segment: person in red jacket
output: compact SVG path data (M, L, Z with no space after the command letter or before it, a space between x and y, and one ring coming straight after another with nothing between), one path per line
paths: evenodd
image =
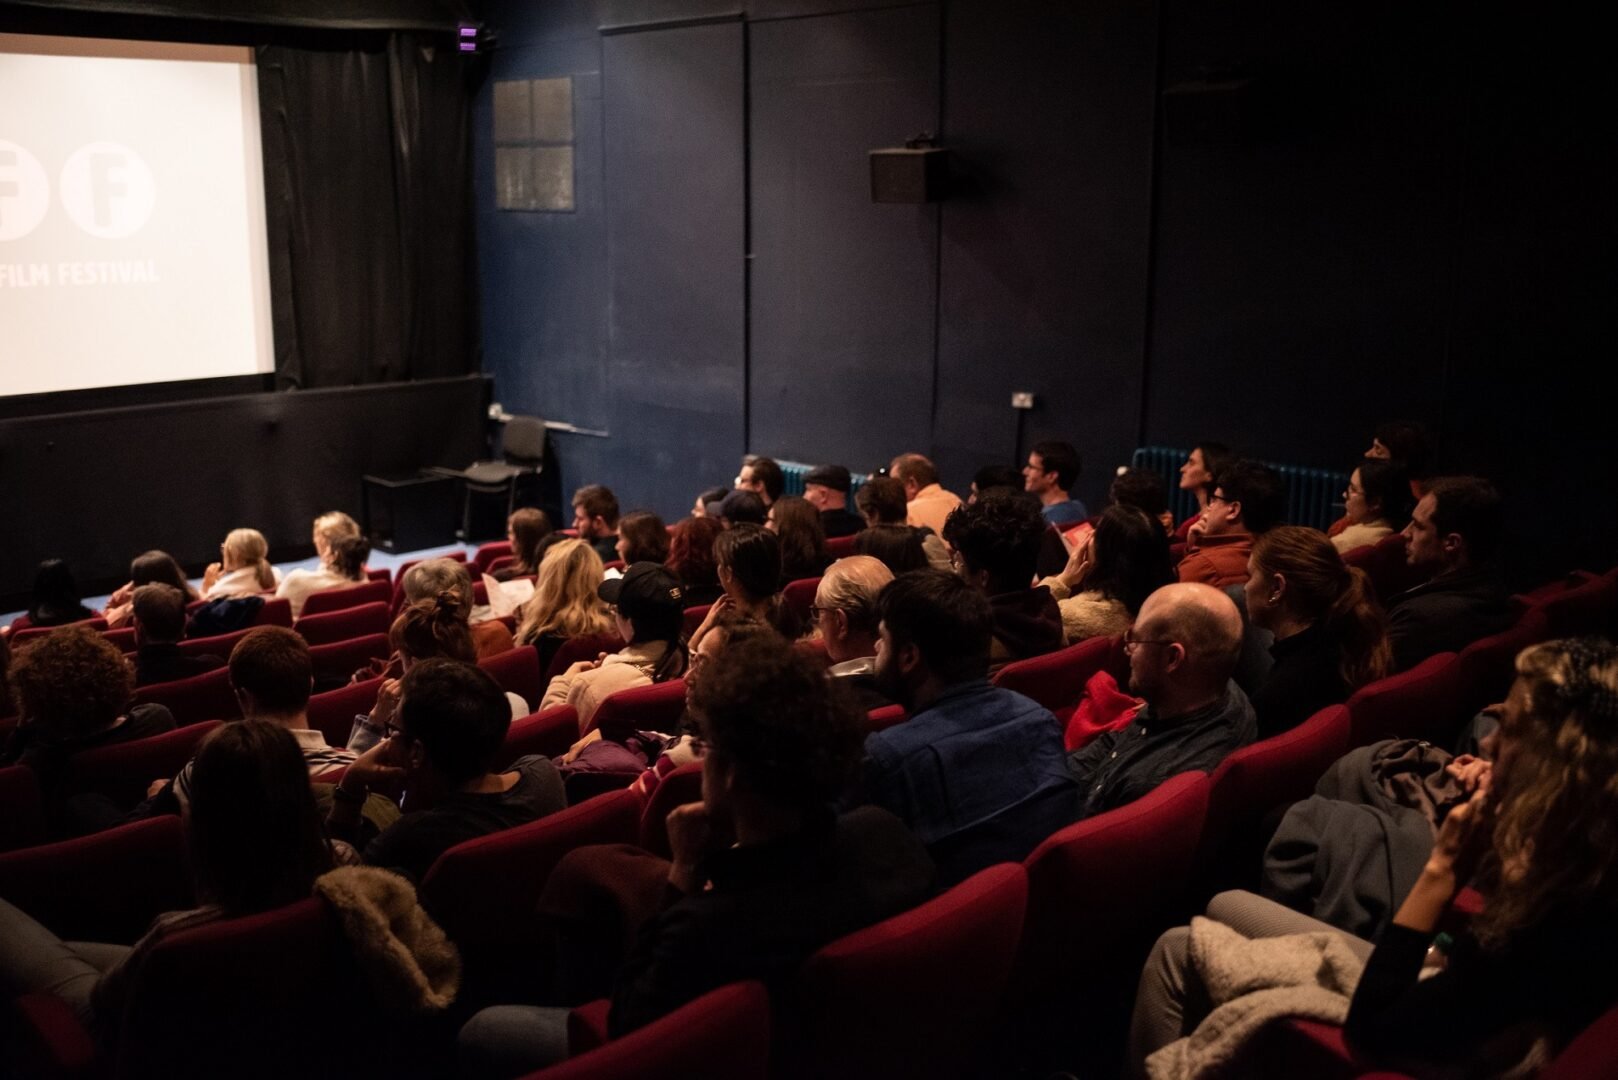
M1189 532L1187 550L1179 565L1178 577L1181 582L1200 582L1221 588L1246 582L1248 575L1248 560L1256 537L1279 523L1285 506L1285 487L1276 472L1257 462L1239 459L1218 474L1203 517Z

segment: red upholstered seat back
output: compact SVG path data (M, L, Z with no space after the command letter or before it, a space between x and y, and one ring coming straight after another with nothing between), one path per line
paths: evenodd
M1235 751L1223 761L1212 775L1207 832L1214 838L1236 828L1249 826L1275 807L1309 797L1323 772L1347 751L1350 728L1350 713L1344 705L1328 706L1295 728Z
M387 604L378 601L324 614L306 615L298 620L292 627L311 646L323 645L372 634L387 634L392 622Z
M224 634L198 638L188 638L181 641L178 646L180 653L187 656L212 655L227 660L236 645L253 627Z
M162 815L86 836L0 854L0 896L34 917L64 940L134 942L158 914L195 907L181 821L174 815Z
M1343 560L1348 565L1365 571L1377 595L1385 604L1392 597L1413 587L1425 578L1422 572L1411 568L1407 562L1405 541L1402 533L1393 533L1375 544L1352 550L1343 554Z
M40 789L34 772L26 766L0 767L0 852L41 842L46 834Z
M1542 607L1548 622L1549 637L1556 638L1601 634L1611 635L1618 626L1618 580L1609 575L1592 581L1547 600Z
M312 647L309 652L316 685L345 684L350 676L373 660L391 656L391 647L387 636L383 634L370 634L355 638Z
M764 1080L769 1074L771 1019L769 997L763 983L751 981L731 984L708 993L628 1035L523 1079L528 1080L687 1080Z
M1098 638L1088 639L1055 652L1011 663L1000 669L992 679L994 685L1021 693L1057 714L1070 713L1082 698L1086 682L1097 672L1104 669L1117 671L1122 653L1121 638ZM1127 661L1122 666L1127 675Z
M553 757L566 753L579 736L577 714L573 706L561 705L514 721L507 733L497 764L502 769L519 757L536 754Z
M514 556L511 543L507 541L492 541L480 545L473 556L471 570L474 578L486 573L492 573L498 559Z
M600 727L606 734L643 730L671 733L676 731L685 703L685 683L683 678L619 691L607 697L597 709L586 729Z
M1029 878L1019 864L1001 864L982 871L927 903L836 941L815 953L803 966L792 996L796 1024L791 1046L778 1053L776 1062L792 1075L844 1078L913 1076L935 1078L966 1076L990 1039L1022 936Z
M703 605L684 609L683 633L688 637L694 634L708 614L711 605Z
M1357 747L1388 738L1422 738L1448 745L1445 736L1455 714L1456 704L1462 697L1459 668L1455 663L1456 653L1440 653L1425 660L1410 670L1364 686L1354 693L1347 703L1351 718L1350 748Z
M589 635L568 639L559 646L544 674L544 680L547 686L549 681L575 663L582 660L594 661L603 653L611 654L619 651L627 644L615 631L599 634Z
M1503 701L1515 677L1515 657L1525 648L1549 637L1549 623L1543 608L1529 607L1515 625L1502 633L1474 641L1457 655L1457 679L1462 695L1456 704L1455 717L1463 722L1482 708Z
M177 728L172 731L128 742L108 745L80 752L69 759L66 779L68 791L101 793L126 810L143 800L152 781L173 778L194 755L204 738L221 725L222 721L210 720Z
M546 687L542 681L537 650L532 646L517 646L501 653L478 660L478 666L495 680L503 691L516 694L524 700L530 709L538 709Z
M137 688L132 697L133 704L152 702L163 705L169 709L178 725L184 726L209 720L232 719L241 716L240 707L230 683L228 668L220 668L191 678Z
M783 602L794 612L803 625L808 626L810 619L810 613L821 579L817 577L789 581L782 591Z
M301 615L306 618L310 616L347 609L368 603L386 603L391 599L392 587L388 581L369 581L356 585L319 591L307 596Z
M346 746L355 715L369 713L375 704L383 679L375 678L346 686L342 688L313 696L309 700L307 717L310 727L323 733L328 743L335 747Z
M293 627L290 599L266 596L254 622L255 626L270 626Z
M647 802L641 818L639 844L646 850L665 859L671 858L666 822L669 813L677 806L702 800L702 761L697 761L679 767L663 777Z
M855 544L858 533L847 536L828 538L825 543L825 549L828 557L835 560L855 555Z

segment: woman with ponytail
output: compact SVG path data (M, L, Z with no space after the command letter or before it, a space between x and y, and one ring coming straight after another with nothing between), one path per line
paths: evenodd
M445 658L475 665L478 653L456 590L444 590L431 597L408 604L395 620L390 630L390 643L399 656L405 674L417 663L428 659ZM518 695L506 692L514 721L530 714L528 703Z
M1283 525L1259 536L1249 561L1249 578L1245 587L1246 608L1253 624L1274 633L1274 665L1252 698L1262 739L1296 727L1322 707L1344 701L1356 688L1392 672L1392 656L1383 613L1373 599L1364 571L1346 566L1330 540L1314 529Z
M221 561L208 565L203 580L203 599L210 600L256 595L277 588L282 576L269 562L267 541L259 531L247 528L231 530L221 546Z
M308 597L316 592L353 586L367 581L364 563L370 552L369 542L365 540L357 523L347 513L332 511L317 517L313 523L312 540L320 564L314 569L293 569L277 589L277 596L290 599L294 619L300 617Z

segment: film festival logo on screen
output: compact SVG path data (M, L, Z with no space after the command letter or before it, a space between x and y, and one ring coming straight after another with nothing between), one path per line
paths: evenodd
M56 188L62 209L74 225L90 236L107 241L132 237L150 221L156 200L156 186L151 169L136 151L117 142L99 141L80 146L62 163ZM0 138L0 243L22 240L41 225L52 209L51 184L43 163L26 148ZM32 285L76 285L155 281L156 268L151 260L70 262L6 262L4 248L0 248L0 287L24 287Z

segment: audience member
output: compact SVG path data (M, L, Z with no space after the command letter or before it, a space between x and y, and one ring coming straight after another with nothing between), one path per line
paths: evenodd
M626 567L636 562L664 563L668 558L670 543L668 530L659 516L649 511L634 511L623 516L619 523L619 537L615 548L617 557Z
M686 670L688 654L681 637L685 604L678 579L665 568L654 563L635 563L621 577L607 579L598 586L599 598L612 607L619 634L628 644L618 652L593 660L579 661L551 680L539 709L571 704L578 712L581 733L588 727L600 703L616 691L677 678Z
M407 605L434 598L451 591L457 600L456 609L462 621L467 622L478 660L505 652L514 646L513 634L501 621L492 619L474 624L470 623L474 593L470 571L464 562L442 557L418 562L405 572L402 579L403 599ZM387 674L397 677L400 673L397 661L391 660Z
M1274 634L1273 665L1252 699L1260 738L1268 738L1297 726L1325 706L1343 702L1357 688L1391 672L1392 657L1383 616L1362 569L1347 567L1329 540L1314 529L1284 525L1266 533L1257 540L1250 561L1251 573L1245 587L1246 608L1253 624Z
M30 606L25 613L17 617L9 626L14 631L28 628L61 626L94 618L97 613L81 603L78 587L68 564L62 559L48 559L41 563L36 572Z
M140 739L172 730L176 723L167 709L157 704L128 706L133 686L132 672L120 652L103 634L82 626L67 626L18 649L10 674L20 718L0 754L0 766L18 764L30 767L37 775L54 831L73 834L91 831L115 823L119 814L104 800L66 802L64 787L67 760L79 751Z
M281 573L268 562L268 545L263 535L255 529L241 528L230 531L221 547L221 561L209 564L204 573L202 585L203 599L210 600L253 596L276 589L281 580Z
M880 593L876 674L886 692L906 706L911 719L867 737L863 792L867 800L900 816L929 848L945 882L957 881L992 863L1022 860L1042 839L1074 820L1075 793L1065 768L1062 727L1048 710L1021 695L987 683L994 617L987 597L957 576L933 570L920 570L897 577Z
M817 590L811 616L831 662L827 675L841 679L867 711L892 704L894 699L885 692L875 675L876 647L879 634L878 599L881 591L896 575L876 557L856 555L833 562L822 577Z
M856 535L854 546L855 554L876 557L895 575L932 566L923 540L937 538L905 525L872 525Z
M1425 866L1375 945L1250 893L1223 893L1209 906L1209 918L1228 927L1177 928L1162 935L1142 974L1130 1039L1132 1065L1143 1074L1147 1057L1196 1031L1213 1006L1190 954L1192 937L1215 932L1232 950L1242 944L1229 933L1254 939L1310 933L1354 975L1344 1033L1357 1061L1421 1075L1526 1075L1618 1001L1618 944L1613 928L1618 906L1611 821L1618 808L1611 779L1618 756L1618 653L1607 641L1552 641L1526 649L1516 660L1517 680L1503 708L1496 764L1443 819ZM1460 888L1474 881L1489 898L1484 910L1467 924L1431 963L1434 940ZM1310 965L1325 969L1319 945Z
M1239 459L1225 467L1217 476L1200 520L1189 529L1188 546L1177 570L1180 582L1199 582L1218 587L1241 584L1247 578L1247 563L1255 538L1279 523L1285 508L1285 488L1279 476L1261 463Z
M821 465L810 470L806 476L804 498L819 512L823 533L828 539L854 535L864 527L863 519L848 509L848 496L852 486L852 479L848 469L840 465Z
M186 629L186 595L167 584L147 584L134 590L132 605L136 649L133 659L136 687L188 678L220 668L226 663L222 657L210 654L185 654L178 645Z
M1241 649L1242 621L1234 602L1220 590L1198 583L1174 583L1159 589L1145 601L1124 640L1130 663L1130 691L1146 702L1127 726L1102 734L1068 757L1069 769L1081 788L1081 816L1088 817L1137 800L1174 775L1195 769L1211 773L1230 752L1255 741L1258 732L1252 705L1232 678Z
M730 610L768 623L790 640L795 640L801 629L795 614L781 599L782 572L780 546L775 534L755 525L739 525L720 534L714 546L717 575L725 593L711 607L703 622L691 636L690 645L696 647L715 619Z
M564 538L548 548L542 558L536 578L535 594L522 606L520 621L514 636L516 645L533 645L538 652L541 671L546 670L561 645L570 638L610 633L614 628L613 619L597 591L603 577L603 564L593 547L583 540Z
M825 546L825 536L818 511L806 499L795 496L782 496L769 506L766 528L778 536L781 552L783 582L821 576L829 562Z
M1205 441L1198 444L1192 449L1186 461L1180 468L1179 489L1193 492L1198 504L1198 512L1182 522L1176 533L1183 539L1186 530L1206 512L1215 481L1220 472L1236 461L1235 455L1222 443Z
M295 569L288 573L277 590L277 596L289 599L294 619L301 616L307 597L316 592L353 586L367 581L364 563L370 552L369 542L364 539L356 522L346 514L333 511L314 519L313 540L320 566L315 570Z
M515 510L509 517L507 527L507 539L510 544L514 561L491 575L498 581L504 582L536 575L542 559L550 546L563 538L553 530L547 514L536 508L525 507Z
M1045 522L1058 527L1080 523L1090 517L1083 502L1069 495L1081 472L1082 464L1080 455L1072 445L1062 441L1043 441L1034 446L1022 471L1023 488L1040 499Z
M876 807L863 807L836 818L827 807L843 793L858 760L859 716L824 678L814 661L777 639L762 637L729 646L726 664L706 672L691 690L691 711L705 743L703 800L674 809L667 828L674 859L667 867L665 902L638 934L638 941L614 981L608 1027L614 1038L635 1030L712 989L742 979L760 979L779 991L809 955L829 942L909 908L927 898L934 877L926 854L903 824ZM462 1074L475 1077L519 1075L566 1056L568 1010L505 1005L478 1013L460 1033ZM595 849L583 849L569 859L588 858Z
M115 1042L129 988L154 947L172 934L212 922L273 909L309 896L316 878L333 867L334 853L322 831L307 775L292 737L274 725L249 721L225 725L206 738L193 763L193 799L185 823L190 869L200 907L160 915L136 945L67 943L13 906L0 899L0 989L9 997L45 990L66 1002L84 1025L108 1043Z
M1160 524L1133 506L1114 504L1099 516L1093 533L1077 547L1061 573L1041 581L1057 599L1066 640L1071 644L1093 637L1118 635L1128 629L1146 598L1162 586L1176 580L1166 539Z
M725 591L719 583L714 551L715 542L724 527L716 516L704 516L685 519L677 525L671 537L669 554L665 565L680 580L685 603L694 607L715 602Z
M717 516L714 505L721 501L733 489L721 486L717 486L703 491L696 497L691 516L697 518Z
M937 469L929 459L918 453L907 453L894 458L889 467L889 475L903 484L907 503L907 523L913 526L930 528L936 533L942 534L944 522L951 512L962 505L960 498L942 487Z
M1364 456L1368 459L1390 460L1402 466L1408 477L1412 498L1419 498L1424 492L1423 483L1429 475L1428 469L1432 455L1431 440L1424 426L1420 422L1395 420L1384 423L1377 430Z
M984 466L977 471L971 483L967 503L973 504L992 491L1010 493L1023 490L1023 476L1016 467L995 464Z
M785 477L778 463L767 457L747 455L735 480L735 489L755 493L767 508L783 494L785 483Z
M413 665L402 680L396 713L387 738L353 761L334 790L328 825L334 835L356 842L365 839L360 810L370 788L386 782L403 788L403 816L363 846L366 863L392 869L419 883L438 856L455 844L539 819L567 805L561 778L553 762L542 756L520 757L505 771L494 772L512 718L506 697L490 676L473 665L439 657Z
M1474 477L1452 477L1433 480L1417 505L1406 531L1408 565L1431 575L1428 581L1388 600L1388 626L1396 670L1406 670L1435 653L1460 650L1473 641L1506 629L1512 621L1512 612L1500 579L1498 561L1504 527L1504 508L1499 493L1488 481Z
M144 584L166 584L180 590L188 603L201 599L200 593L192 587L178 563L166 552L154 550L143 553L132 561L129 581L110 596L104 616L111 630L130 625L133 614L131 607L134 591Z
M990 656L991 672L1009 661L1042 655L1065 645L1061 614L1049 587L1033 584L1040 547L1047 527L1038 510L1020 498L992 494L973 505L959 508L945 522L943 538L953 547L956 569L963 579L988 596L993 618L993 643Z
M613 493L605 486L593 484L578 489L573 495L574 527L578 537L591 543L604 562L616 559L617 532L619 517L619 504Z
M761 497L750 490L737 489L728 493L717 506L717 515L726 528L741 525L764 525L767 519L767 506Z
M238 641L229 658L230 680L244 719L264 721L286 729L295 739L311 778L316 779L349 765L357 756L352 750L329 746L321 732L308 726L307 707L313 680L309 648L302 638L288 628L266 626L251 630ZM168 792L183 811L190 800L195 758L167 786ZM169 810L168 798L159 790L153 810Z
M1375 544L1402 527L1409 520L1410 502L1408 477L1402 466L1392 461L1367 457L1354 469L1344 494L1345 502L1344 527L1330 539L1340 553Z
M1114 505L1132 506L1142 511L1161 526L1165 535L1172 534L1175 528L1173 517L1169 507L1167 491L1162 477L1151 469L1137 468L1129 468L1119 471L1109 487L1109 498Z
M469 628L459 608L458 595L452 590L447 590L437 596L413 602L405 606L390 627L389 644L400 659L402 673L407 674L414 665L430 659L443 658L471 664L478 659ZM389 687L386 680L370 719L378 737L391 717L391 709L385 708L384 701L392 705L398 691ZM512 719L519 719L530 714L529 703L515 693L505 692ZM350 748L361 749L351 739Z

